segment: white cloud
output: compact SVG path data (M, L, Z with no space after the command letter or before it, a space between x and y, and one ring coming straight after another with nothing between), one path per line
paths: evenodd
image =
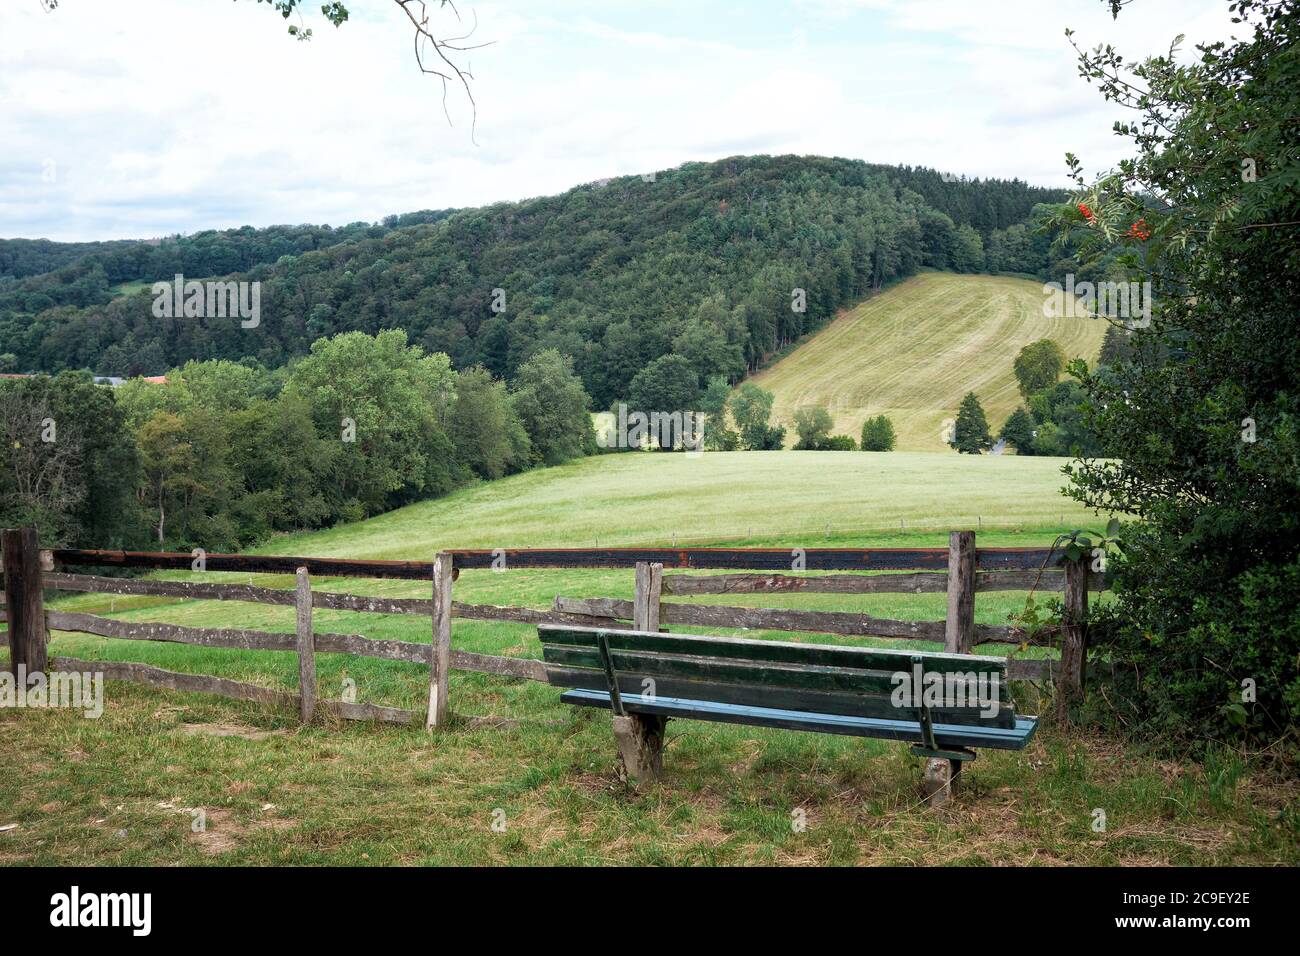
M352 0L353 19L338 31L316 17L314 40L299 44L285 35L283 20L250 0L65 0L49 15L35 1L5 5L0 22L0 235L109 239L272 222L346 222L423 208L475 205L560 191L580 182L746 152L821 153L1062 185L1064 151L1076 151L1092 170L1115 162L1123 147L1109 131L1115 114L1078 76L1062 29L1073 24L1084 44L1115 38L1126 53L1157 53L1179 29L1194 39L1225 36L1226 5L1216 0L1177 4L1148 0L1127 7L1117 28L1099 0L973 4L955 1L807 0L798 5L713 7L669 0L612 5L555 0L534 12L524 4L478 3L476 39L495 42L470 54L479 109L476 143L471 140L468 105L454 90L448 96L455 127L443 117L441 85L415 70L409 23L387 0Z

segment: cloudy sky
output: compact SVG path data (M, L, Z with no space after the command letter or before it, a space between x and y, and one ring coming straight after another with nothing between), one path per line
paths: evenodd
M208 228L309 222L338 224L419 209L467 206L551 193L588 181L743 153L825 154L1063 185L1065 150L1077 152L1090 172L1115 163L1124 146L1109 130L1117 114L1079 76L1063 28L1073 27L1082 46L1111 41L1132 56L1162 52L1179 31L1192 42L1228 37L1226 0L1136 0L1114 25L1100 0L793 0L783 3L690 0L523 0L459 4L462 18L488 46L468 54L479 112L473 138L467 100L452 90L447 125L438 80L418 74L409 23L392 0L347 0L353 19L338 30L311 14L314 39L297 43L269 7L245 0L62 0L51 13L37 0L4 0L0 17L0 235L69 240L149 237ZM454 17L434 12L434 24L456 33Z

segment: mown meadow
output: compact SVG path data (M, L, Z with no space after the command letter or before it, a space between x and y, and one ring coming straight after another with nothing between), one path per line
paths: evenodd
M451 678L452 725L443 731L319 720L306 729L286 710L110 681L103 717L91 721L69 711L0 711L0 751L9 769L0 786L1 863L470 864L1296 863L1296 821L1285 783L1249 756L1223 750L1201 764L1156 759L1121 741L1046 724L1025 752L983 752L953 803L939 812L926 807L919 792L919 763L902 744L693 722L671 722L663 782L641 794L619 784L607 715L564 706L546 684L456 671ZM892 454L782 452L602 457L490 483L358 524L275 540L263 552L314 556L425 557L441 547L667 544L673 539L752 546L943 546L942 515L927 514L941 485L956 528L978 517L986 547L1050 544L1060 527L1087 521L1057 494L1059 460ZM54 634L51 654L140 661L173 670L220 675L293 691L298 676L295 656ZM546 608L555 595L632 597L632 571L524 571L465 571L455 585L456 600ZM54 606L140 620L293 631L291 607L87 594L58 597ZM321 693L336 698L351 680L359 701L423 708L428 668L414 664L322 654L318 659ZM943 594L672 597L676 600L853 610L918 621L944 617ZM497 654L539 657L535 631L523 625L453 620L453 647ZM316 629L414 641L430 640L427 618L316 610ZM329 580L315 586L354 593L426 596L419 582ZM999 624L1024 603L1025 593L991 592L977 598L977 621ZM1045 689L1025 684L1016 687L1022 711L1046 710ZM827 642L859 640L818 635L759 634L754 636ZM264 586L290 586L286 576L243 577ZM1006 495L995 484L1015 480L1018 494Z

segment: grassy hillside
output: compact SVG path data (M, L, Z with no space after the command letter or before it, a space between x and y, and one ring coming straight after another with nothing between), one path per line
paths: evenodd
M837 433L859 437L864 418L884 412L893 420L900 450L947 451L942 439L945 419L954 418L963 394L974 390L983 405L994 433L1021 401L1011 364L1022 346L1045 337L1057 342L1068 357L1097 358L1106 326L1099 320L1044 318L1041 284L1016 278L928 273L913 278L841 314L824 330L775 365L754 376L751 380L776 394L775 416L789 427L795 410L804 405L824 405L835 419Z

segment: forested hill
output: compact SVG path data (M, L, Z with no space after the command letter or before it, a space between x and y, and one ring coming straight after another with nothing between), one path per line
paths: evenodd
M570 355L598 407L624 394L634 372L662 354L680 352L703 380L720 373L735 381L768 354L825 323L837 309L921 268L1039 273L1049 265L1047 242L1024 227L1037 203L1062 201L1065 193L1002 180L948 181L936 171L816 157L757 157L688 164L650 177L623 177L581 186L559 195L429 216L437 220L408 226L399 220L305 251L276 252L270 244L232 265L239 241L209 243L206 258L194 241L182 246L189 258L126 249L84 258L54 273L0 284L0 356L17 371L88 367L100 374L158 374L191 358L251 358L273 367L307 351L313 339L347 330L406 329L412 342L448 354L459 368L479 363L507 378L529 355L550 346ZM228 274L261 282L261 324L248 330L232 319L157 319L148 289L106 301L111 285L169 279L178 270L189 280ZM92 298L76 303L66 292L79 278ZM807 295L804 312L792 308L799 289Z
M357 222L339 228L326 225L278 225L262 228L248 226L227 230L207 230L186 236L175 235L155 239L61 243L48 240L0 239L0 303L32 313L56 305L102 305L114 298L114 288L122 284L170 280L178 273L200 278L225 275L248 270L260 264L273 264L285 255L298 255L342 243L377 237L401 227L434 222L447 217L456 210L438 210L389 216L377 223ZM21 283L4 285L5 279L28 279Z
M46 239L17 239L0 239L0 281L9 278L22 278L50 272L93 255L105 254L139 245L139 240L124 240L97 242L57 242Z

